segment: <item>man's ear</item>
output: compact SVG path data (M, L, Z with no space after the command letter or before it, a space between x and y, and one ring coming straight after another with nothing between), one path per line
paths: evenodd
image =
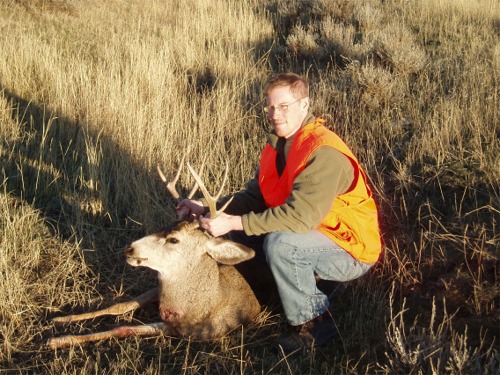
M302 99L301 102L302 109L307 110L305 111L309 110L310 102L310 101L309 97L306 97Z

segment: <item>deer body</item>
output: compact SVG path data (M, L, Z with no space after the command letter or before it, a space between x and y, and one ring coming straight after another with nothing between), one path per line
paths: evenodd
M144 238L131 244L125 251L128 263L134 266L146 266L158 271L159 283L159 310L163 321L176 335L187 336L203 340L219 337L241 324L251 321L260 311L260 306L252 290L245 280L232 265L253 257L254 251L230 241L210 237L198 228L198 223L181 222L173 231L164 231Z
M98 311L54 318L55 323L80 321L106 315L119 315L136 309L152 301L159 301L159 315L163 321L139 326L123 326L108 331L83 335L73 335L51 338L48 343L51 349L114 337L121 338L132 335L149 336L163 333L174 336L187 336L200 340L208 340L222 336L240 325L250 321L261 311L261 306L249 285L233 265L250 259L255 255L254 251L240 244L226 240L212 237L200 229L198 222L184 222L177 223L157 233L147 236L132 243L125 250L125 255L129 264L135 267L144 266L158 271L159 287L144 293L130 301L120 303ZM216 203L222 191L222 186L215 198L210 195L199 175L187 164L188 168L196 182L188 197L192 197L199 186L209 205L211 217L215 217L227 207L229 200L220 210L216 210ZM173 181L168 182L162 171L158 168L161 179L165 182L167 189L178 202L181 198L174 186L180 175L180 168ZM227 178L228 168L226 164L223 186Z
M51 338L47 344L53 349L90 341L96 341L114 337L121 338L133 335L148 336L162 333L174 336L189 336L197 340L207 340L220 337L239 326L252 320L261 311L261 307L251 288L233 265L254 257L254 251L242 245L226 240L211 237L198 228L198 223L179 222L172 227L145 237L130 244L125 250L127 261L132 267L144 266L158 271L159 287L149 291L131 301L120 303L99 311L56 318L55 322L71 322L89 319L104 315L118 315L135 309L149 302L158 300L161 322L138 326L119 327L109 331L77 336L73 335Z

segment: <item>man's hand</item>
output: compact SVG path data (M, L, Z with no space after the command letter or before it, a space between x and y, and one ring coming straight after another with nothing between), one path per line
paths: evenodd
M177 215L180 220L195 219L204 214L204 207L201 201L188 199L183 199L176 208Z
M222 213L214 219L212 219L209 217L203 217L203 216L199 218L201 227L205 229L212 235L215 237L221 236L233 230L243 230L243 228L241 216L234 216Z

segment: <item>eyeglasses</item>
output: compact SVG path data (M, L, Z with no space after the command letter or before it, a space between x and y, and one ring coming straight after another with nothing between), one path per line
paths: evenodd
M298 102L304 98L300 98L293 102L285 104L280 104L276 106L266 106L263 108L264 112L268 113L269 111L274 110L278 110L283 113L287 111L290 106Z

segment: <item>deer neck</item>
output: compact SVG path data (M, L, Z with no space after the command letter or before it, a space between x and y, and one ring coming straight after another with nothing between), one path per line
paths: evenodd
M160 299L160 308L173 314L184 314L190 310L190 306L197 303L196 301L203 300L207 300L207 295L212 296L209 300L216 304L219 297L219 272L217 263L211 259L209 262L201 262L196 266L189 270L189 272L181 275L166 277L159 274L160 289L159 293Z

